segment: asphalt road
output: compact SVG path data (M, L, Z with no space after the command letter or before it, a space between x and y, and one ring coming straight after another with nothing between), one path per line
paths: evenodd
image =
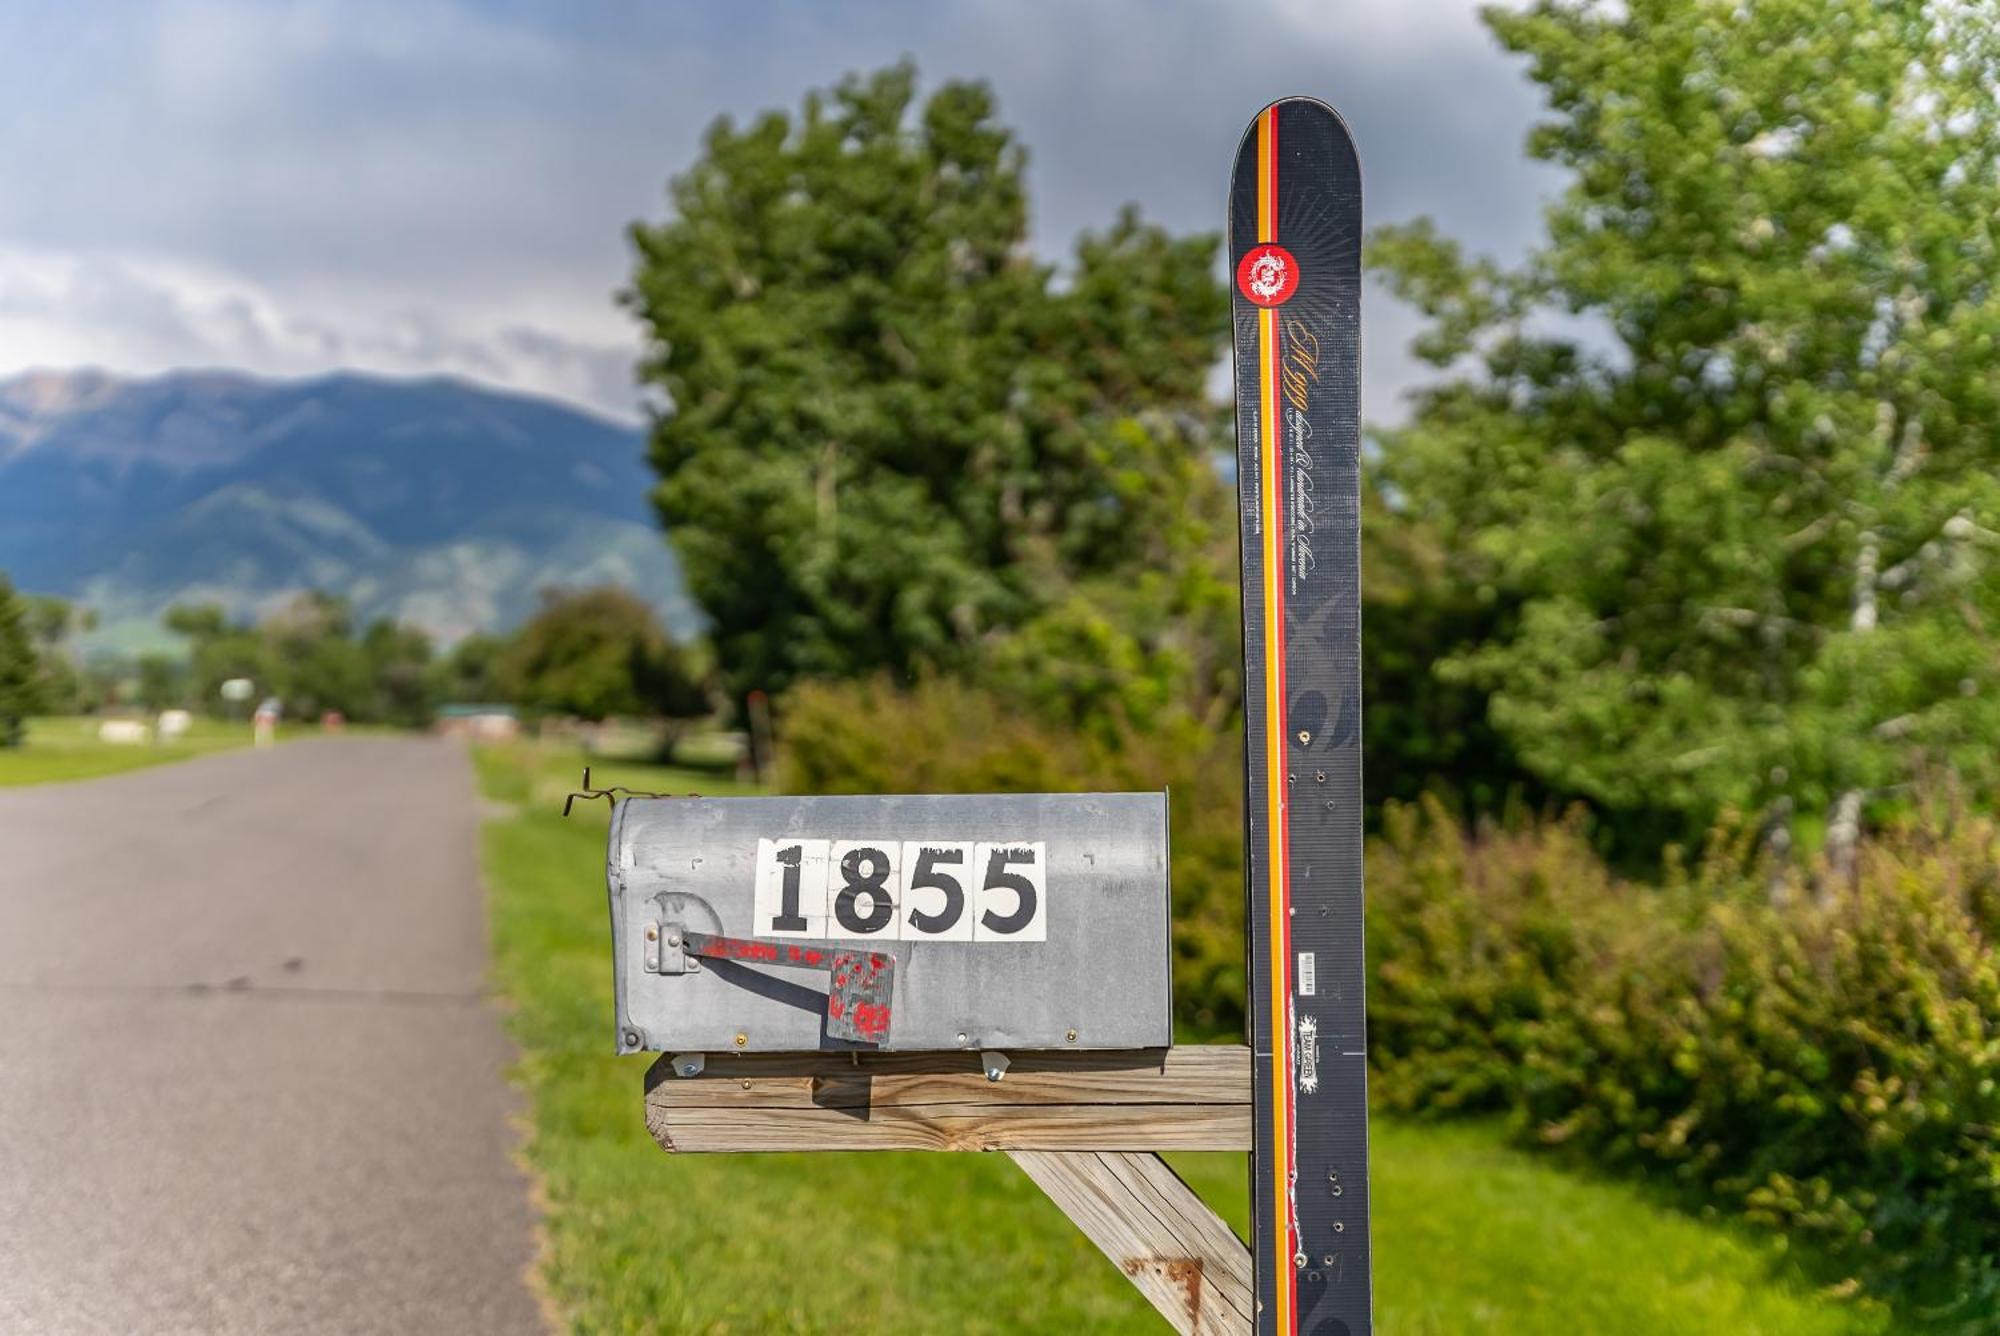
M349 738L227 754L81 784L0 791L0 1332L529 1332L543 1329L526 1277L533 1249L528 1185L511 1160L517 1106L501 1075L510 1054L484 987L486 933L475 859L475 800L469 763L456 745L425 739Z

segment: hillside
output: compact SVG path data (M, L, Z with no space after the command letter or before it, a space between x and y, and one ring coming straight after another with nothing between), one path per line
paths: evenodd
M393 380L346 373L289 382L209 370L130 380L95 371L35 371L0 381L0 566L20 587L82 599L100 613L99 642L131 647L155 641L159 614L177 600L213 600L250 615L310 586L346 594L363 617L393 616L422 625L444 641L518 622L543 586L614 581L638 589L682 633L697 620L644 498L650 483L640 432L561 404L445 379Z

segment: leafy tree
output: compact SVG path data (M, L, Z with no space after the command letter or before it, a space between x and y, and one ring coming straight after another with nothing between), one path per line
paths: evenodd
M1433 663L1456 648L1486 639L1503 623L1499 609L1452 582L1447 573L1449 557L1432 531L1387 502L1378 478L1363 479L1362 620L1363 778L1371 825L1389 801L1409 802L1425 795L1438 796L1469 812L1494 812L1516 801L1533 804L1548 797L1544 786L1521 765L1509 741L1489 722L1487 694L1475 684L1433 674Z
M371 708L373 684L367 655L352 637L352 610L346 599L320 591L309 591L296 596L258 625L258 633L270 647L270 657L279 668L270 685L271 693L281 696L289 711L313 719L331 710L354 720L378 717Z
M57 596L23 593L18 595L23 607L26 624L38 658L41 683L38 708L57 713L70 713L91 705L91 687L69 642L75 633L93 628L97 624L94 611Z
M1377 234L1372 263L1432 319L1418 351L1459 373L1423 396L1413 422L1383 439L1391 492L1442 542L1452 595L1490 608L1490 624L1439 666L1444 677L1490 691L1490 720L1536 774L1612 809L1698 819L1726 804L1753 810L1786 800L1832 812L1834 832L1851 831L1862 801L1928 766L1948 766L1990 792L1999 778L2000 456L1995 444L2000 194L2000 27L1985 8L1933 0L1755 0L1727 7L1666 0L1541 0L1520 12L1490 9L1485 20L1546 90L1555 118L1534 132L1532 152L1573 172L1542 247L1517 271L1469 259L1424 221ZM1580 317L1597 335L1551 332L1547 311Z
M136 665L136 699L141 707L150 712L156 712L183 704L187 698L188 674L186 663L172 655L161 653L148 653L139 658Z
M279 686L280 667L270 644L253 626L231 622L222 606L214 604L175 605L162 617L164 627L190 641L189 689L196 706L209 711L220 708L220 688L225 681L246 677L267 694Z
M231 622L222 608L212 605L178 606L168 611L163 624L192 641L188 689L204 708L215 708L221 684L232 678L250 678L260 696L278 696L291 713L309 719L334 710L354 721L420 726L430 717L432 698L430 639L419 630L380 619L357 636L346 600L317 590L301 594L256 625Z
M407 727L420 727L431 719L434 703L430 670L432 653L429 635L416 628L403 625L382 617L371 623L358 644L371 689L364 717Z
M74 632L90 630L98 624L95 611L66 599L52 595L24 594L23 599L31 635L37 643L46 649L59 648Z
M498 636L476 633L462 638L433 667L433 690L438 699L458 703L488 703L506 700L508 687L501 679L499 667L508 643Z
M1063 279L1028 253L1024 155L981 84L946 83L919 107L914 69L906 64L808 96L796 118L772 112L741 128L724 119L710 129L702 159L671 184L672 218L631 230L638 258L627 302L648 330L644 376L669 402L652 427L651 457L663 480L654 498L705 613L732 692L781 690L798 678L965 667L993 633L1018 628L1139 564L1132 505L1154 449L1206 460L1216 445L1205 387L1228 326L1212 236L1175 239L1124 211L1107 231L1083 238Z
M518 632L498 663L500 679L509 684L508 697L533 712L570 716L594 722L613 717L681 716L701 711L705 703L678 650L667 638L652 608L629 591L612 585L580 590L545 589L539 611Z
M28 608L4 575L0 575L0 747L17 747L24 741L26 719L41 707L41 671L31 632Z
M196 642L221 636L230 628L226 612L218 603L178 604L170 607L163 617L162 624L168 630Z

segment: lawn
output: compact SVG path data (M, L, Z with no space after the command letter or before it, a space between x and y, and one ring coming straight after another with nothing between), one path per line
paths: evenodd
M647 1058L613 1058L602 803L557 815L583 763L579 753L521 744L480 750L477 763L492 815L483 832L497 981L511 1003L510 1027L522 1053L517 1075L534 1101L526 1156L542 1183L546 1216L542 1281L574 1330L589 1332L937 1331L944 1332L1152 1332L1166 1329L1132 1287L1002 1156L918 1154L667 1157L645 1133L640 1096ZM1769 1241L1663 1209L1631 1186L1574 1175L1508 1147L1483 1126L1434 1127L1378 1119L1373 1144L1377 1302L1380 1329L1391 1336L1478 1332L1801 1333L1808 1336L1887 1331L1886 1320L1816 1296L1781 1275ZM1177 1168L1241 1231L1248 1220L1242 1155L1172 1156ZM593 783L716 795L733 787L707 775L595 763Z
M99 719L87 717L46 717L29 720L26 741L21 747L0 749L0 787L88 779L248 745L252 741L249 723L196 718L187 733L169 742L115 745L98 740Z

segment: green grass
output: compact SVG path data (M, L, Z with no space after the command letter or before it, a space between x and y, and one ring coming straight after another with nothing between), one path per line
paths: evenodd
M522 1050L518 1076L534 1100L527 1155L544 1188L546 1247L541 1279L576 1331L1156 1332L1165 1329L1135 1290L1004 1157L987 1155L861 1154L667 1157L650 1140L642 1120L643 1057L613 1058L601 805L556 815L583 762L579 754L521 745L481 750L477 759L486 796L514 812L490 820L483 833L498 983L513 1004L509 1025ZM1664 1209L1632 1186L1577 1176L1505 1146L1490 1128L1377 1121L1373 1150L1378 1319L1387 1336L1482 1332L1795 1333L1811 1336L1887 1331L1886 1320L1816 1296L1783 1277L1768 1241ZM1171 1156L1177 1169L1241 1232L1248 1223L1244 1156ZM593 761L594 782L677 792L728 793L714 777Z
M0 787L88 779L250 745L251 725L196 717L187 733L171 742L121 745L101 742L96 734L100 720L88 717L51 717L30 719L24 745L0 750Z

